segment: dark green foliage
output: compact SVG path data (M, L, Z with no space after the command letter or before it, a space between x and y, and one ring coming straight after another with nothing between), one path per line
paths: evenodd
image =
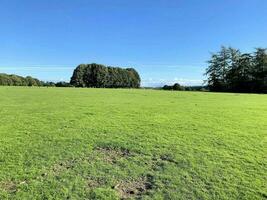
M93 63L91 64L82 64L80 65L74 70L73 75L71 78L70 84L76 87L85 87L108 88L139 88L140 86L140 79L139 75L135 69L131 68L123 69L124 68L114 67L107 67L103 65Z
M205 73L208 77L207 83L209 88L211 91L228 92L248 92L267 93L267 56L266 49L257 48L255 53L246 53L242 54L239 50L231 48L222 47L218 53L212 54L211 59L208 61L209 65Z
M53 82L45 82L44 81L43 86L50 87L55 87L57 85Z
M38 79L33 78L29 76L27 76L26 79L26 84L27 82L26 86L42 86L41 80L40 82Z
M180 84L176 83L173 85L165 85L161 88L164 90L171 90L186 91L208 91L208 88L205 86L181 86Z
M184 90L184 87L177 83L176 82L173 86L173 90Z
M172 90L172 86L166 85L164 85L162 89L165 90Z
M175 84L171 86L165 85L164 85L162 89L165 90L177 90L181 91L185 90L185 87L180 85L181 84L176 83Z
M185 86L185 91L203 91L204 92L209 91L207 86Z
M58 82L54 84L56 87L71 87L70 83L62 81L60 82Z
M44 84L43 82L29 76L28 76L25 78L21 76L15 75L10 75L2 73L0 75L0 85L7 86L42 86Z

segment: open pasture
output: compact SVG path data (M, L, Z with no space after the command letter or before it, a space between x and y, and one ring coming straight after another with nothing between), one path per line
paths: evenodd
M267 199L267 95L191 92L181 92L129 89L84 89L70 88L0 87L0 199L154 199Z

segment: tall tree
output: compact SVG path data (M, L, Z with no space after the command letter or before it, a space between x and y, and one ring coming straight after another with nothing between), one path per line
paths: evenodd
M253 73L255 86L255 90L258 92L267 92L267 58L266 49L262 48L258 48L257 48L255 53L254 51L254 69L252 73Z
M223 85L222 72L221 68L220 59L219 55L215 54L212 54L211 58L208 62L208 67L206 70L206 71L205 75L208 76L207 83L211 91L222 91L223 89Z

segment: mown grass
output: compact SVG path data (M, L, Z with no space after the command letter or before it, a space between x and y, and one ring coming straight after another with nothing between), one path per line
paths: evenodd
M0 199L122 199L127 198L140 199L267 199L267 95L206 93L194 92L176 92L147 90L107 89L42 88L0 87Z

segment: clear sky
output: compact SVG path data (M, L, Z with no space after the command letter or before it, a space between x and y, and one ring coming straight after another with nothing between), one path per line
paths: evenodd
M34 76L42 80L51 80L55 81L64 80L68 82L74 68L81 63L90 63L94 62L114 66L134 67L140 72L143 86L157 86L162 84L178 82L185 85L198 85L202 83L204 71L211 52L218 51L221 45L230 45L245 51L253 51L253 47L267 47L267 0L0 0L0 72Z

